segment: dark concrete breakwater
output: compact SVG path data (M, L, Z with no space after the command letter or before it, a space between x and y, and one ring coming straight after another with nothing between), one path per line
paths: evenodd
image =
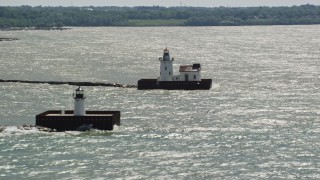
M0 41L9 41L20 40L17 38L1 38L0 36Z
M130 88L137 88L137 85L121 84L117 83L113 83L95 82L71 82L53 81L38 81L20 80L6 80L0 79L0 82L4 82L19 83L39 84L43 84L58 85L62 85L64 84L78 86L100 86L113 87Z
M62 30L60 31L65 30L69 30L72 28L56 27L0 27L0 30L3 31L19 31L34 30Z

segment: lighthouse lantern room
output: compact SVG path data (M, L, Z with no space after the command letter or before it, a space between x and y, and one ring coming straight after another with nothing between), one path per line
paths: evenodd
M85 98L86 98L84 94L84 90L79 86L75 91L74 95L73 93L74 103L74 116L85 116L86 114L84 102Z

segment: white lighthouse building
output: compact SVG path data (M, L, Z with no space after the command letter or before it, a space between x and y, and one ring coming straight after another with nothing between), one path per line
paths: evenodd
M169 50L167 49L168 48L164 49L163 57L159 57L160 65L160 76L158 80L159 81L172 81L173 79L173 64L174 58L170 58Z
M138 82L138 89L141 90L155 89L178 90L209 90L212 85L212 79L202 79L201 72L201 66L199 63L187 65L181 65L179 69L179 75L173 75L173 64L174 58L170 57L169 51L166 47L163 51L163 57L159 57L160 65L160 76L155 79L140 79Z
M201 81L201 66L200 64L186 65L181 65L179 69L180 74L178 75L173 75L173 64L174 58L170 58L169 50L167 49L168 48L164 49L163 57L161 57L159 58L160 64L160 77L158 77L157 81Z
M74 104L74 116L85 116L86 114L85 108L84 101L86 97L84 95L84 90L79 86L75 91L75 93L73 95L74 101L75 99Z

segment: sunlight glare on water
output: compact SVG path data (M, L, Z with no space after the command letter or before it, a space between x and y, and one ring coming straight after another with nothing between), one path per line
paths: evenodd
M159 74L159 64L158 57L162 56L162 50L167 46L174 59L174 71L176 75L180 64L201 63L203 78L213 78L213 88L208 91L170 91L160 90L142 91L131 88L91 87L84 87L87 98L86 103L87 110L121 110L121 125L111 132L105 131L46 133L34 128L27 130L18 129L24 124L35 125L35 115L50 109L73 109L72 94L76 87L67 85L0 83L1 102L0 110L0 179L42 179L46 178L63 179L237 179L320 179L320 146L319 142L320 134L320 79L319 63L320 51L319 25L313 26L263 26L241 27L155 27L133 28L128 27L96 28L75 28L65 31L16 31L0 32L1 37L16 37L21 40L0 43L0 79L63 81L87 81L135 84L142 78L156 78Z

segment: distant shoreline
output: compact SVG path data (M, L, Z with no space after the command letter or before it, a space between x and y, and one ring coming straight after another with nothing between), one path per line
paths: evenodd
M211 8L197 7L168 7L170 8L156 6L148 7L112 7L114 6L105 7L40 7L23 6L17 7L0 7L1 12L0 23L0 29L5 30L66 30L61 27L149 27L172 26L233 26L278 25L303 25L320 24L320 6L306 5L287 7L240 7L236 8L222 7Z

